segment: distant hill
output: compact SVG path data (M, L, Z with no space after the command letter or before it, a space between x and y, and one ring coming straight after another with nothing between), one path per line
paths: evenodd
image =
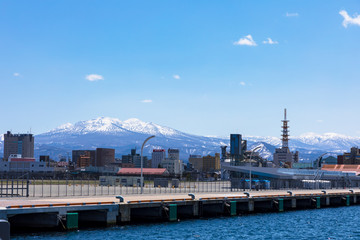
M153 148L179 148L182 160L187 160L190 154L197 154L202 155L213 154L220 151L220 146L225 145L229 145L229 138L211 137L199 136L182 132L171 128L158 125L154 123L144 122L138 119L130 119L123 121L114 118L102 117L90 120L78 122L74 124L67 123L47 132L35 136L35 151L36 157L40 155L49 155L53 158L57 159L60 155L64 156L71 155L71 151L75 149L94 149L98 147L102 147L115 148L117 157L129 153L131 148L137 148L139 153L141 145L146 138L151 135L157 136L148 142L144 149L144 155L150 156ZM297 137L292 137L289 143L291 151L300 151L300 158L304 160L314 160L321 154L325 152L329 152L334 155L347 151L353 146L360 146L360 138L331 133L320 135L312 133L308 133ZM261 144L260 154L266 158L272 159L272 155L276 148L281 145L280 139L276 137L267 137L243 136L243 139L248 140L248 148L251 149ZM0 145L0 150L2 153L3 144L1 140Z

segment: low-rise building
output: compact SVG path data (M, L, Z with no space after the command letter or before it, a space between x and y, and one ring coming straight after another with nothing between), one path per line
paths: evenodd
M190 155L189 160L189 161L192 165L194 169L198 170L200 172L204 172L217 171L221 169L220 162L220 155L219 153L215 153L215 156L208 155L208 156L201 157L200 155Z
M21 157L21 155L16 154L14 155L10 155L8 159L8 161L1 161L0 164L0 172L11 172L34 173L38 173L53 172L55 168L49 167L45 164L47 163L35 161L35 158L29 158Z
M50 164L50 156L48 155L40 155L39 159L41 163L42 162L46 163L46 164L49 168Z
M157 177L167 177L170 175L166 168L144 168L143 171L143 176L149 179ZM141 174L141 168L122 168L118 171L117 175L122 176L140 176Z
M280 148L276 148L275 151L275 152L273 155L273 160L274 164L278 167L289 167L291 168L293 163L297 163L299 160L299 153L298 151L294 152L291 152L288 147L284 147Z
M141 155L136 153L136 149L131 149L131 153L127 155L122 155L122 164L133 164L135 168L140 168L141 166ZM143 156L143 168L145 168L149 167L148 164L148 158L145 156Z
M209 156L211 155L205 156L203 158L203 171L206 172L212 171L216 171L221 169L220 164L220 155L219 153L215 153L215 156Z
M189 159L189 163L191 163L193 168L198 171L201 172L203 171L203 157L200 155L190 155Z
M360 149L357 147L352 147L350 151L351 152L345 153L343 155L343 163L346 164L360 164Z
M171 175L180 176L182 175L183 169L183 165L181 160L175 160L166 158L166 159L161 162L161 166L164 168L166 168Z

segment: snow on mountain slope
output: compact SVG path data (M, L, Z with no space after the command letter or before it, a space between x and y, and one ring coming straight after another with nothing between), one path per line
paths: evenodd
M135 147L139 149L143 141L150 135L157 136L147 144L145 151L147 155L151 154L152 148L179 148L183 159L187 159L189 154L198 154L205 155L220 152L220 146L229 145L229 137L206 137L189 134L153 123L146 122L133 118L124 121L114 118L104 117L100 117L95 119L85 121L81 121L73 124L69 123L60 126L48 132L41 134L35 136L35 150L36 154L54 154L56 155L69 153L74 149L93 149L97 147L108 147L115 148L117 156L129 153L130 149ZM299 136L290 137L289 144L291 151L300 151L300 158L307 159L317 156L324 152L341 153L345 151L349 151L352 146L360 146L360 137L351 137L334 133L319 134L311 133L307 133ZM272 155L276 148L281 146L281 139L276 137L243 136L243 139L248 141L248 150L261 144L260 155L266 158L272 159ZM0 153L2 150L4 141L0 141ZM0 139L4 138L1 134Z
M251 142L264 142L268 144L270 144L277 147L281 146L281 142L280 138L274 137L267 137L251 136L243 136L243 139L247 140Z
M40 134L35 136L35 143L39 150L48 148L52 150L60 147L69 152L74 149L93 149L97 147L105 147L116 148L116 155L128 154L131 148L140 148L143 141L150 135L157 136L149 142L144 149L146 154L151 154L152 148L179 148L183 158L186 160L189 154L199 154L203 155L212 154L220 151L220 146L228 143L228 141L221 139L203 137L184 133L168 127L164 127L157 124L145 122L134 118L123 121L113 118L109 118L99 117L101 118L78 122L74 124L66 124L59 127L46 133Z
M50 135L57 134L79 134L100 133L112 133L110 134L127 132L127 130L123 128L122 127L123 122L118 119L105 117L101 117L94 119L85 121L81 121L74 124L68 123L60 126L44 134Z
M129 119L125 121L120 120L115 118L104 117L100 117L95 119L85 121L81 121L74 124L68 123L60 126L44 134L48 135L59 134L88 134L92 133L113 134L125 133L134 132L143 134L156 135L170 136L179 135L185 135L181 132L168 127L164 127L153 123L144 122L138 119L134 118Z
M123 122L121 126L125 129L135 132L146 134L157 135L169 136L180 135L184 135L181 132L174 129L168 127L164 127L153 123L147 123L135 118L131 118Z
M340 134L332 133L326 133L322 135L313 133L306 133L301 135L298 137L294 137L292 141L296 144L305 144L312 147L316 149L320 149L330 151L349 151L351 147L358 146L360 146L360 137L352 137Z

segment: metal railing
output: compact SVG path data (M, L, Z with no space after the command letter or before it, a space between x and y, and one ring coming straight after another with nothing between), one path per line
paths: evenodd
M125 186L120 184L108 185L100 185L99 180L95 179L31 179L29 186L30 197L47 197L90 196L115 195L125 195L140 194L142 188L138 185L132 186ZM187 181L180 181L177 187L170 184L167 187L155 186L152 181L145 181L143 189L143 194L152 194L179 193L202 192L227 192L231 191L230 181L195 182Z
M25 176L21 178L16 178L0 179L0 197L64 197L87 196L125 195L140 194L141 188L139 185L129 186L122 185L118 183L113 185L101 185L99 179L93 178L70 178L66 179L60 178L43 178L37 179L33 178L29 179ZM145 181L143 189L143 194L153 195L162 194L193 193L200 193L241 192L249 190L247 185L231 186L231 181L179 181L175 185L171 185L171 180L167 186L154 186L154 181ZM253 190L276 189L306 189L305 185L300 181L287 181L273 180L268 188L253 184ZM341 188L345 187L340 181L332 182L331 188ZM355 188L360 186L351 186Z
M0 197L29 197L29 181L26 177L14 178L0 179Z

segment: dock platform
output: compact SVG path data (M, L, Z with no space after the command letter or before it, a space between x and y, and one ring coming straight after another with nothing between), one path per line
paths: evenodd
M235 216L243 214L267 212L279 212L302 209L315 209L329 207L349 206L360 204L360 189L333 189L331 190L288 190L239 192L235 193L211 193L147 195L115 196L98 197L54 198L23 199L17 198L0 200L0 219L6 220L10 223L12 231L23 228L29 229L48 228L57 228L61 230L71 230L90 225L97 226L107 226L117 224L130 224L134 222L173 221L180 219L221 216Z

